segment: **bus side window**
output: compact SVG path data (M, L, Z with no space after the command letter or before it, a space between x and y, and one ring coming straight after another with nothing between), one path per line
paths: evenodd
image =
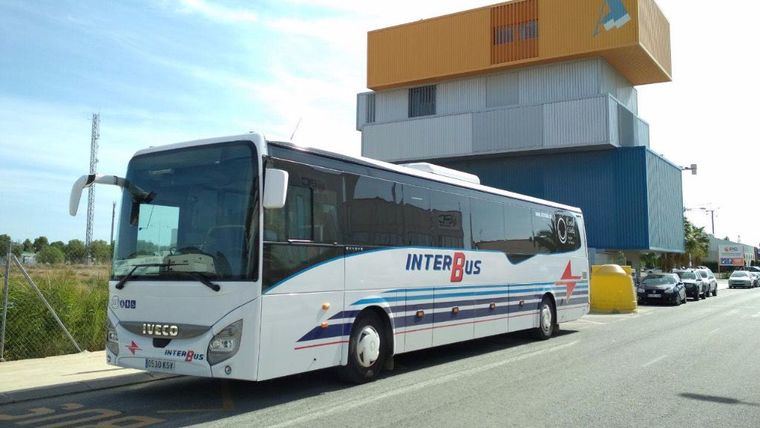
M346 200L344 207L346 220L346 245L390 246L403 244L403 217L401 204L401 185L390 181L352 174L345 174Z
M432 191L431 196L433 239L433 246L443 248L466 249L471 249L471 244L469 198L455 194L437 191Z
M430 191L427 189L405 184L403 187L403 204L405 245L416 246L426 246L428 247L433 245L433 229L430 206Z
M500 203L487 201L481 199L471 198L472 222L473 247L480 250L489 250L507 253L507 248L505 239L503 205Z
M532 218L534 239L536 244L537 253L547 254L561 252L559 240L558 241L556 227L552 214L543 210L534 210Z
M288 194L285 206L281 209L266 210L265 217L264 240L274 242L285 242L289 240L310 241L325 243L335 243L341 241L338 214L338 204L342 197L342 179L339 173L329 170L281 160L276 160L274 165L289 172Z
M514 264L528 259L536 254L536 249L533 237L532 211L529 207L507 204L505 207L505 214L504 219L506 231L506 243L507 253L510 259Z
M307 187L295 185L290 185L288 191L288 199L286 204L288 223L288 239L301 240L313 240L313 218L313 190Z

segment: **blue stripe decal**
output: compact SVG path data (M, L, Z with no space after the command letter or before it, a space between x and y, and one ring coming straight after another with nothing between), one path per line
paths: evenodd
M546 288L530 288L532 289L510 290L503 289L501 290L493 290L477 292L447 293L419 295L393 296L365 298L353 303L349 306L359 306L376 303L386 303L402 301L427 300L431 300L435 298L465 297L470 296L478 296L520 294L525 293L550 291ZM506 288L510 286L500 286ZM564 291L565 287L560 288ZM580 288L578 291L582 291Z
M476 308L463 310L456 314L449 312L444 312L434 313L419 319L415 314L394 318L398 327L410 327L427 326L439 322L448 322L458 320L471 320L498 315L514 315L529 312L533 312L538 310L538 304L533 304L517 308L505 305L498 306L492 310L489 308ZM332 325L327 328L315 327L300 339L297 341L299 342L338 337L350 335L351 326L353 321L344 323ZM588 297L571 298L567 305L574 305L588 303ZM354 316L360 311L350 311L355 312Z
M407 312L421 310L448 308L459 306L471 306L486 305L492 303L513 303L521 301L537 299L541 298L544 294L535 294L527 296L520 296L500 297L483 299L467 300L460 300L441 302L422 302L386 307L386 312L394 313L395 312ZM360 313L363 308L358 309L342 311L330 317L330 320L349 318L354 318ZM583 302L588 302L588 294L573 293L571 301L575 301L578 298L584 298ZM558 298L564 298L566 293L562 293L555 296ZM563 306L562 301L559 306Z
M389 290L387 292L421 291L435 291L445 289L472 289L489 288L512 287L524 287L547 286L555 286L555 288L560 288L564 290L565 286L557 286L555 280L550 282L521 283L509 284L487 285L457 286L445 285L426 288L401 288ZM576 281L576 284L588 284L587 279L582 281Z

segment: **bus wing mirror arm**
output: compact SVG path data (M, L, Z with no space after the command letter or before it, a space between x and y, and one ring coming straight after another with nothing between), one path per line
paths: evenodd
M156 195L152 192L147 192L136 186L124 178L112 175L99 176L94 174L84 175L77 179L72 186L69 203L69 212L71 216L76 216L81 196L83 190L97 183L102 184L114 185L127 190L132 194L133 198L136 202L150 202Z
M265 169L263 200L263 207L267 209L279 209L284 207L287 199L288 181L289 175L287 171L271 168Z

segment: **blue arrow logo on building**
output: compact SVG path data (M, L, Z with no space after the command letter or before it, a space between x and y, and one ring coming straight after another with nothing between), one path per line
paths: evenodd
M622 27L631 20L631 18L627 10L621 0L605 0L601 8L599 21L598 21L594 31L594 36L598 36L601 27L606 31ZM606 5L608 11L605 15L605 5Z

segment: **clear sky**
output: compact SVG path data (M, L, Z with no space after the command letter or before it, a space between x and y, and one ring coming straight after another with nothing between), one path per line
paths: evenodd
M355 131L355 94L366 89L366 31L496 2L471 0L405 1L286 0L226 1L219 0L135 1L0 0L0 231L18 239L46 235L52 240L85 239L85 197L76 218L67 215L69 189L74 179L88 170L91 113L101 113L100 172L123 175L130 156L139 148L206 137L240 134L255 129L272 138L288 138L300 120L294 142L351 154L360 154L359 133ZM716 234L760 245L760 231L756 226L759 205L751 192L760 160L757 137L757 38L754 21L758 5L742 2L742 13L727 4L658 0L671 25L675 82L639 87L640 116L650 123L652 149L681 165L699 164L699 176L684 175L684 195L686 207L717 207ZM100 185L97 194L95 239L109 239L111 202L118 200L118 189ZM709 227L709 216L697 211L687 214L696 224Z

